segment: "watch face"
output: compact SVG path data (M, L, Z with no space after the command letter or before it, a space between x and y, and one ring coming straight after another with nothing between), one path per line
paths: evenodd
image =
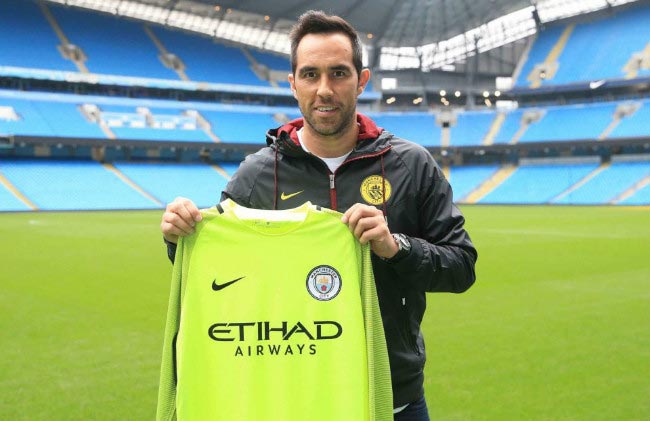
M398 244L399 250L402 250L409 251L411 247L411 245L409 241L404 235L400 234L393 234L393 236Z

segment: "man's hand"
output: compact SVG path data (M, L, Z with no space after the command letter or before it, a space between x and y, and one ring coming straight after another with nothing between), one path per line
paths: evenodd
M161 226L161 230L166 240L173 243L177 243L179 236L184 236L192 234L195 230L194 227L197 222L201 221L202 217L200 212L196 205L190 200L186 198L178 197L168 204L162 217Z
M377 256L385 258L391 258L398 252L399 248L391 234L382 211L374 207L364 204L356 203L345 212L342 218L342 222L346 223L353 234L363 244L370 243L371 249Z

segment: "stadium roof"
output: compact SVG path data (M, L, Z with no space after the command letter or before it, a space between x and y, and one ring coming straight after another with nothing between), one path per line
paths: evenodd
M346 18L361 33L363 41L373 58L372 63L386 70L407 68L434 69L462 60L478 52L488 51L534 34L540 24L640 0L373 0L97 0L46 0L52 2L93 9L139 19L147 20L271 51L287 54L289 50L287 34L293 24L301 14L310 9L320 10Z
M354 25L357 30L365 34L373 34L373 39L382 46L398 47L403 46L416 46L433 43L453 37L493 19L523 8L530 6L529 0L404 0L400 1L390 0L353 0L349 1L317 0L199 0L199 2L237 10L269 16L276 21L280 19L295 21L304 12L311 9L320 10L343 17Z

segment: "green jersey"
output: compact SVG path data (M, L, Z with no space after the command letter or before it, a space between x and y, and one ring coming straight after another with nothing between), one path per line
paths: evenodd
M197 225L195 234L180 239L174 266L165 334L157 414L157 420L205 420L272 421L392 420L392 396L389 366L368 246L361 245L340 220L340 213L306 204L296 209L276 211L246 209L229 200L203 212L203 220Z

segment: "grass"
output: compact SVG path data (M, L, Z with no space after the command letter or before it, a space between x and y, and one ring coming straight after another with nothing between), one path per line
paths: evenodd
M464 295L430 294L423 327L427 341L426 394L432 418L439 420L614 420L641 420L650 418L650 211L646 208L593 207L473 207L464 207L468 228L479 251L477 284ZM3 316L0 320L0 420L152 420L155 410L162 337L171 271L158 228L160 212L91 212L87 213L34 213L0 214L0 307Z

